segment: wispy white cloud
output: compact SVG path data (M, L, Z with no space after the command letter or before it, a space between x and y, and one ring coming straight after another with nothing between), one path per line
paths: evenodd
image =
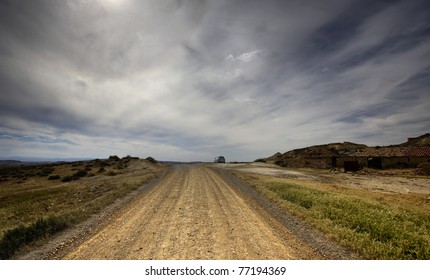
M254 60L260 55L262 54L262 51L258 50L254 50L252 51L246 52L239 55L235 57L234 55L230 54L226 57L227 60L234 61L239 61L244 63L248 63L253 61Z

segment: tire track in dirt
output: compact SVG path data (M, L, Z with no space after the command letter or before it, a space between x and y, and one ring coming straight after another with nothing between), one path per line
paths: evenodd
M262 213L263 210L253 207L231 186L217 173L203 165L179 165L173 167L171 172L155 187L125 207L109 224L66 255L64 259L310 259L322 259L311 247L303 243L283 226L271 219L267 219L267 213Z

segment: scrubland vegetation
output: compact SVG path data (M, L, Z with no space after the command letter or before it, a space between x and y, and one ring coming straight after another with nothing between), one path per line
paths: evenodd
M129 157L121 159L112 156L109 160L96 160L80 162L6 167L0 168L0 259L7 259L20 249L37 240L54 234L70 226L83 221L125 195L138 188L157 176L158 169L154 163Z
M257 190L274 200L277 204L312 224L334 240L356 252L366 259L430 259L430 198L425 194L405 194L382 192L347 188L343 186L301 181L283 178L277 178L261 175L250 175L238 174L244 179L251 183Z

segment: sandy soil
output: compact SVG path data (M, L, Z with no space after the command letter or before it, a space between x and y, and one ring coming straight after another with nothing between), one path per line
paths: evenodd
M306 244L263 209L255 205L229 181L213 170L202 165L180 165L174 167L157 185L134 200L116 214L106 226L65 255L63 259L321 259L325 257L312 247Z
M278 177L291 178L302 180L307 180L314 181L336 185L340 185L348 187L366 189L374 191L378 191L394 193L407 193L430 194L430 177L420 176L412 176L401 170L393 171L374 171L366 173L345 173L340 171L336 171L309 169L293 169L281 168L275 165L260 163L252 163L250 164L220 164L216 167L227 169L231 169L241 171Z

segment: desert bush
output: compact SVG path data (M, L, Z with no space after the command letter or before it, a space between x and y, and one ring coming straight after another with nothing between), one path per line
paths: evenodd
M109 160L115 161L119 161L121 159L116 155L111 155L110 157L109 155Z
M64 182L68 182L74 180L76 179L72 176L66 176L60 181Z
M287 167L287 164L283 161L281 160L277 160L279 161L275 161L275 164L282 167Z
M157 161L152 157L147 157L146 160L154 164L155 164L159 162Z
M69 176L65 176L62 180L62 182L67 182L75 180L77 180L82 177L84 177L88 175L88 172L85 170L77 170L73 175Z
M79 178L87 176L88 172L85 170L79 170L71 176L74 176L72 177Z
M43 167L42 170L38 171L36 175L40 177L45 177L51 174L54 170L52 167Z
M262 158L258 159L257 159L253 162L257 162L266 163L266 159Z
M25 179L23 180L27 179L26 174L15 174L13 177L17 179Z

